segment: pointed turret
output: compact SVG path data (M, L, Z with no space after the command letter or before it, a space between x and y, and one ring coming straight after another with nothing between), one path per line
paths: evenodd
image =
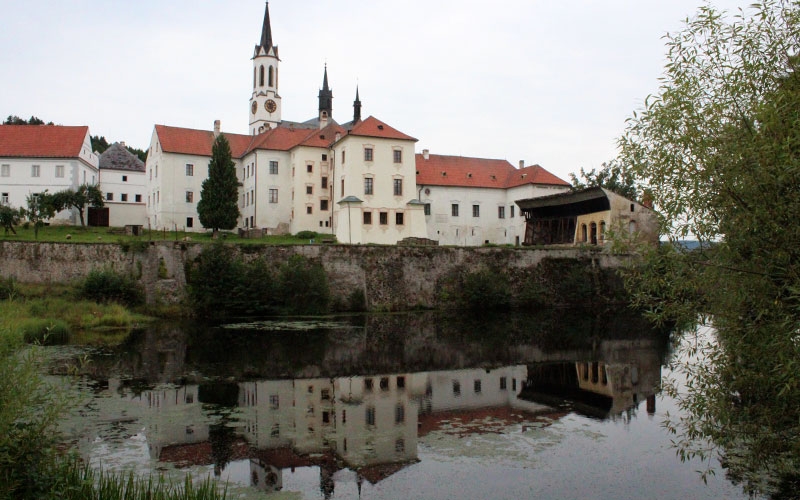
M320 119L328 119L332 118L332 102L333 96L332 91L329 87L328 83L327 64L325 66L323 82L323 86L319 93L319 111Z
M265 13L262 27L262 31L259 43L255 47L254 57L255 57L261 54L269 54L274 55L277 59L278 55L278 47L273 45L268 1L266 2Z
M281 99L278 93L278 68L280 60L278 56L278 47L273 44L268 1L266 5L261 35L259 42L255 47L253 57L253 90L249 104L249 120L251 133L256 134L277 126L281 121Z
M361 109L362 105L359 96L359 90L357 85L356 96L353 105L354 110L353 121L354 124L361 121Z

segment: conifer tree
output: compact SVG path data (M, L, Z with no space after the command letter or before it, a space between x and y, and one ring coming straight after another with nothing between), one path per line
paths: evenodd
M203 181L200 199L197 206L198 215L202 226L213 229L213 237L216 238L219 229L230 230L236 226L240 213L238 207L238 181L229 143L222 133L216 138L212 148L212 158L209 164L207 179Z

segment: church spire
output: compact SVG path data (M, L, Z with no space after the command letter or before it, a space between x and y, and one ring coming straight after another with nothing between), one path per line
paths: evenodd
M359 96L359 90L357 86L355 99L353 105L354 110L353 121L354 124L361 121L361 102Z
M272 39L271 26L269 14L269 9L268 2L266 2L266 6L264 19L262 28L262 32L259 46L264 49L265 52L269 52L269 50L273 45Z
M328 119L332 118L332 101L333 97L332 90L329 88L327 70L327 63L325 66L323 82L323 86L319 93L319 109L320 119Z

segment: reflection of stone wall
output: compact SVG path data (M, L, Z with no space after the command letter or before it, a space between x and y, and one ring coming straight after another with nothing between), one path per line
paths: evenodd
M263 257L277 267L292 255L298 254L321 262L328 275L334 302L346 303L353 290L364 290L369 308L375 310L403 310L437 306L436 282L456 270L485 268L507 270L516 277L515 271L536 267L543 259L582 259L602 268L617 268L624 258L577 248L562 249L430 247L319 245L299 246L249 246L236 248L247 258ZM143 249L130 248L126 253L118 244L74 244L19 242L0 242L0 268L5 276L13 276L20 281L38 283L65 283L82 278L95 268L111 267L120 272L128 272L140 278L145 288L148 302L176 302L181 300L186 285L184 268L202 251L203 245L183 242L144 242ZM167 275L158 269L162 261Z

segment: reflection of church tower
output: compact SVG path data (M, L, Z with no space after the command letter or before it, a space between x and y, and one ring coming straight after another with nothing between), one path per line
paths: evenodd
M278 93L278 65L280 60L278 56L278 46L273 46L268 4L267 2L261 37L255 48L253 56L253 90L250 100L249 128L252 134L260 133L279 124L281 120L281 99Z
M320 127L324 128L332 117L332 103L333 97L332 90L329 88L327 70L327 65L325 65L323 84L322 88L319 92L319 115Z

